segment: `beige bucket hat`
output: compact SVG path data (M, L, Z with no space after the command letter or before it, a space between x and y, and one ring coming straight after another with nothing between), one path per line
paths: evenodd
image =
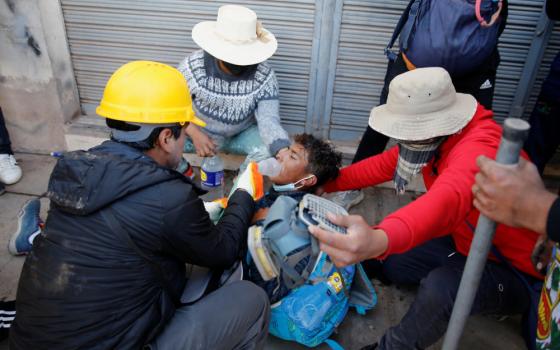
M392 80L389 86L388 100L386 104L373 108L370 114L369 127L385 135L395 139L413 141L425 140L435 137L454 134L463 128L472 118L476 112L477 102L473 96L456 92L449 75L445 69L437 67L415 69L399 75Z
M213 56L221 60L232 64L244 66L261 63L271 57L277 49L277 41L273 34L262 27L261 23L257 19L256 13L250 9L246 7L238 5L224 5L219 8L216 21L209 21L201 22L195 25L192 31L192 37L195 43L204 50Z

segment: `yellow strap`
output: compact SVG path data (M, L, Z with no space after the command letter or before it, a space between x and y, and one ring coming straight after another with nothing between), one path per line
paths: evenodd
M416 68L406 56L403 52L402 55L402 56L406 66L409 71L412 70L416 69Z

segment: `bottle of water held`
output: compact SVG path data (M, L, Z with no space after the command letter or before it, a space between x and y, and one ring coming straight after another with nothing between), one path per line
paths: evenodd
M259 171L263 176L274 177L279 175L282 169L282 165L280 164L276 158L272 157L261 161L258 163L258 167Z
M211 157L205 157L201 165L200 178L201 176L201 187L208 192L208 193L201 197L205 201L210 201L224 197L224 169L223 162L217 154Z

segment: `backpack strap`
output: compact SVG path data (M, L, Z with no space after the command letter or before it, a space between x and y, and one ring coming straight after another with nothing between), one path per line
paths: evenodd
M162 286L172 300L176 307L177 306L181 305L179 297L169 283L169 281L165 279L163 270L160 265L138 247L129 234L122 226L112 213L112 209L109 207L100 211L101 215L111 230L125 242L131 248L151 266L154 273L161 283Z
M482 0L476 0L475 5L475 14L478 21L482 27L486 28L490 27L495 24L499 17L503 6L503 0L493 0L494 2L498 1L498 7L496 11L491 17L490 22L488 23L481 14L481 6Z
M327 339L323 342L333 350L344 350L344 348L337 342L331 339Z
M395 61L398 55L398 54L391 50L394 45L404 26L408 20L409 16L410 8L411 10L412 4L417 0L411 0L402 14L397 24L390 40L387 46L384 50L385 55L387 56L390 61Z

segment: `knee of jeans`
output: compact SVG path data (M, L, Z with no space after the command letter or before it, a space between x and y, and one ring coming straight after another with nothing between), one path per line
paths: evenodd
M383 275L393 283L399 285L417 285L419 278L414 278L410 272L410 268L406 267L406 262L398 256L391 256L383 262L382 271Z
M417 298L437 309L447 309L451 311L454 303L461 275L457 275L454 270L445 267L441 267L430 272L427 277L420 282Z
M264 309L269 309L270 305L269 299L265 291L260 287L251 282L243 280L241 281L235 282L235 287L239 289L239 293L242 299L241 302L245 303L249 306L253 308L261 310Z

